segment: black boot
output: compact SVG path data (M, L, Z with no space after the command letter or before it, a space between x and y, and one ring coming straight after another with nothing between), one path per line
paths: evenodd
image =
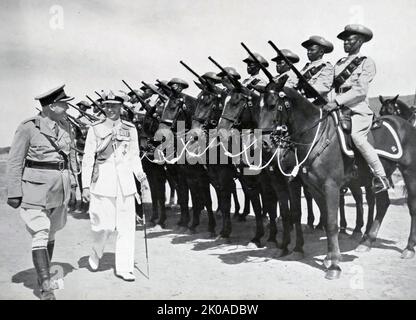
M54 240L47 242L47 250L49 258L50 263L52 260L53 253L54 249L55 242Z
M38 281L40 288L41 296L41 300L56 300L53 291L52 284L50 278L50 263L47 249L37 249L32 251L32 257L33 261L38 277Z

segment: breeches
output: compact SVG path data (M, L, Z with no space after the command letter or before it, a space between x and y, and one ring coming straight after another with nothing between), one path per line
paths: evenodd
M32 237L32 249L46 248L48 241L53 241L55 238L55 233L64 227L66 223L67 217L67 205L63 205L52 209L34 209L20 208L20 215L26 225L26 228Z
M354 143L356 147L360 152L371 168L372 168L376 175L385 176L385 172L381 162L373 146L367 141L367 136L371 128L372 122L372 115L356 113L353 113L351 117L352 128L351 129L351 136Z

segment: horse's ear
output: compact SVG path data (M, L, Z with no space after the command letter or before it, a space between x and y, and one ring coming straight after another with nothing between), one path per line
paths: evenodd
M391 100L395 102L396 102L399 96L399 94L398 94Z
M379 96L379 102L380 100L381 104L384 104L385 100L384 99L380 94Z

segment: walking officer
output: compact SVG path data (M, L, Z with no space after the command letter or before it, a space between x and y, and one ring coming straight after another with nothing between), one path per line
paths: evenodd
M24 121L18 126L10 149L7 174L8 204L14 208L20 207L20 215L32 237L32 259L37 273L41 296L41 300L55 300L53 291L54 287L50 277L50 267L55 241L55 233L65 226L67 215L67 207L70 196L72 176L70 172L70 167L75 164L75 154L70 147L74 142L70 124L66 120L67 102L74 99L66 95L63 85L34 98L40 102L42 109L39 114Z
M131 123L120 119L121 108L124 102L123 98L111 92L102 92L102 106L107 116L105 120L92 124L88 131L84 153L82 168L83 191L82 196L85 201L90 202L90 216L93 239L92 252L88 261L92 270L97 270L108 238L113 231L117 230L115 261L115 271L117 276L127 281L134 281L135 277L133 273L134 265L135 231L135 198L138 194L134 177L138 179L141 185L141 194L146 203L150 197L146 176L142 169L136 127Z
M342 106L349 108L352 112L351 117L352 124L351 135L353 142L373 171L374 175L373 184L373 190L377 193L389 189L389 182L387 178L382 164L373 146L368 142L367 137L372 125L373 116L373 112L369 107L369 102L367 96L370 82L374 79L376 72L376 67L374 61L369 57L363 56L360 52L362 45L372 39L373 35L372 31L363 25L355 24L351 24L346 26L344 30L337 37L344 41L344 51L349 55L341 59L335 64L334 81L335 98L323 107L327 111L331 111Z

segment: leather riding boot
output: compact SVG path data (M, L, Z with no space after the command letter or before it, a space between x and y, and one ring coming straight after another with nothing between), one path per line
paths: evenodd
M53 292L52 284L50 278L50 263L47 249L38 249L32 251L32 257L33 261L38 277L38 281L40 288L41 295L40 300L56 300L55 296Z
M50 263L52 260L53 253L54 249L55 242L54 240L47 242L47 250L49 258Z

